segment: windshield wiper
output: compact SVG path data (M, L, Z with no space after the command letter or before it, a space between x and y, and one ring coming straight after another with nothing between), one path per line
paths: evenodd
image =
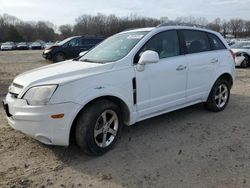
M101 63L102 65L102 62L99 62L88 59L82 59L84 60L80 60L83 61L93 63Z

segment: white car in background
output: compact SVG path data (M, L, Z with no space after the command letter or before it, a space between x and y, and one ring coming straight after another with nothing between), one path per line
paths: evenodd
M12 50L16 49L16 46L14 42L6 42L1 45L1 49L2 51L7 50Z
M103 154L112 148L119 137L123 126L128 126L140 121L162 114L199 103L205 103L207 108L212 111L217 112L224 110L228 103L232 86L235 79L235 68L234 55L227 43L219 33L209 30L195 27L179 26L169 26L163 24L154 28L144 28L121 32L108 38L79 58L62 62L32 70L17 76L13 81L3 102L8 122L12 127L25 133L45 144L68 146L71 135L82 150L93 155L99 155Z
M250 66L250 41L237 41L236 43L231 46L232 51L235 53L236 59L235 57L236 66L238 66L244 68L248 68L246 67Z
M49 42L45 43L45 44L44 48L47 49L48 49L54 45L54 43L52 42Z

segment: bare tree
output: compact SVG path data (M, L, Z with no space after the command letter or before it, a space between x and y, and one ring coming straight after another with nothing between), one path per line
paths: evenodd
M221 31L224 37L226 37L226 36L229 32L230 26L228 22L224 19L221 23Z
M220 18L216 18L214 21L208 24L208 27L213 30L219 32L221 31L221 19Z
M72 37L72 33L73 29L72 25L66 24L68 25L61 25L59 28L59 30L63 39L66 38L70 37L71 35Z
M241 19L235 18L237 19L232 19L229 21L230 25L230 30L231 28L232 33L236 39L240 34L240 32L242 32L244 24L243 20Z
M163 22L174 23L187 23L207 26L211 29L222 33L225 38L227 34L232 34L236 37L250 37L250 20L245 21L238 18L232 19L228 21L224 19L217 18L209 23L207 19L203 17L178 17L174 20L169 20L166 16L159 19L144 17L137 16L136 14L132 14L126 17L117 17L115 14L107 15L99 13L96 15L88 15L84 14L75 19L75 24L71 25L62 25L58 27L60 34L56 34L56 27L53 23L44 21L32 22L25 22L13 16L6 14L0 15L0 42L4 42L7 40L9 40L17 42L23 40L28 42L37 40L52 41L76 35L109 36L129 28L153 27Z

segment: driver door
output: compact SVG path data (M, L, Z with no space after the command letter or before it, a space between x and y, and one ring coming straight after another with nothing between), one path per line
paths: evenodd
M72 39L70 42L69 40L68 47L68 54L69 58L73 58L78 57L78 56L81 51L81 42L80 38L76 38Z
M142 48L135 57L135 60L139 58L142 53L147 50L151 50L156 51L159 55L160 60L158 63L145 65L145 70L141 72L137 71L135 66L136 77L137 93L137 108L139 115L139 119L143 119L144 117L152 115L155 113L159 113L178 106L184 104L186 100L187 71L187 61L185 56L180 54L180 49L178 36L176 31L172 30L168 31L162 32L152 37Z

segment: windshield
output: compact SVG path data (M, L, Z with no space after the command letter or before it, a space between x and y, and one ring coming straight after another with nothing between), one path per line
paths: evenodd
M139 31L137 32L131 32L123 33L112 36L101 43L90 51L79 60L82 61L93 62L100 63L104 63L116 61L121 59L127 55L133 48L148 32L146 31Z
M234 44L230 47L233 49L250 49L250 42L238 42Z
M67 38L59 42L56 42L57 45L62 45L66 43L72 39L76 37L70 37L68 38Z

